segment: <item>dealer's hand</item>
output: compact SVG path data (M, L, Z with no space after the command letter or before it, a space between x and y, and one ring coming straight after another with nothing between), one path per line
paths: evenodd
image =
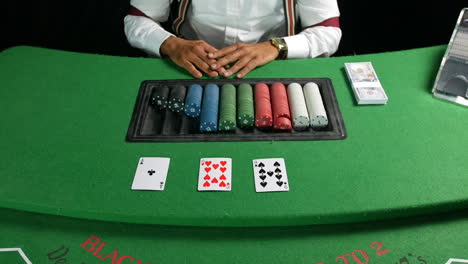
M216 70L225 77L229 77L237 72L237 77L242 78L248 73L256 67L264 65L277 58L279 51L268 41L256 44L250 44L238 43L210 53L208 55L209 58L218 60L217 62L210 65L212 70ZM236 62L228 70L224 70L223 67L234 62Z
M203 75L200 70L212 77L218 76L218 72L209 67L214 63L216 63L216 59L208 58L207 54L210 53L217 52L217 49L213 47L204 41L200 40L187 40L180 38L171 36L163 42L160 48L160 52L168 57L175 63L188 71L196 78L201 78Z

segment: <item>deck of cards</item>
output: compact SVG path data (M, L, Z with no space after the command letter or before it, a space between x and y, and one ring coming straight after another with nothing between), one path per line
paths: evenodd
M253 160L253 173L256 192L289 192L289 185L284 158L270 158L268 159L257 159ZM198 180L198 191L216 191L226 192L232 190L232 158L202 158L199 163ZM165 187L167 175L169 170L170 158L152 157L141 157L138 162L131 190L144 190L163 191Z
M353 91L358 104L387 104L388 98L375 72L371 62L358 62L356 63L345 63L345 68L349 79L352 86Z

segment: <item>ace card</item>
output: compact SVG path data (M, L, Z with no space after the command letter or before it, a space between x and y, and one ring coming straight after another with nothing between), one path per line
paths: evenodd
M231 158L202 158L200 161L198 187L198 191L230 191L232 187L231 178L232 167L232 163Z
M280 192L289 191L289 186L285 163L283 158L272 158L268 159L259 159L253 160L254 177L256 192Z
M156 190L163 191L165 186L168 171L170 162L170 158L150 157L141 157L138 162L137 168L131 189L134 190Z

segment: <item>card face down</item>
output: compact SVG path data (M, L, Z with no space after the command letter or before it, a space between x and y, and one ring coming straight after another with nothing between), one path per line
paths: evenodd
M232 171L232 162L231 158L202 158L200 161L198 187L198 191L230 191L232 187L231 177Z
M283 158L272 158L268 159L259 159L253 160L254 179L255 183L256 192L280 192L289 191L289 184L286 170L285 163Z
M170 162L170 158L150 157L141 157L138 162L137 168L131 189L134 190L154 190L163 191L165 187L166 179L169 167Z

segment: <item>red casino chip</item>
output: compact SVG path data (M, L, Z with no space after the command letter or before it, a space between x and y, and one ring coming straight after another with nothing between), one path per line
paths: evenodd
M268 86L264 83L259 83L255 85L254 91L255 109L255 126L261 128L271 127L273 122L272 111L270 97L270 92Z
M290 130L292 129L291 120L285 117L279 117L274 119L274 124L273 128L276 130Z
M258 117L257 115L255 122L255 126L260 128L264 128L271 127L273 123L271 116L262 116Z
M290 113L287 95L286 87L281 83L275 83L270 87L271 98L272 110L274 118L283 117L290 119Z

